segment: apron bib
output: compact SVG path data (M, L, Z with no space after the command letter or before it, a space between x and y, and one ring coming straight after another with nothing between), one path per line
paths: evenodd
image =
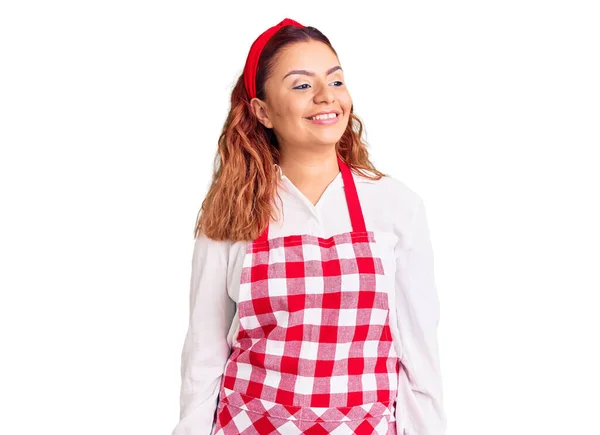
M395 409L400 364L393 344L389 321L388 293L395 289L385 287L382 259L371 253L376 242L373 232L367 232L355 184L349 167L338 157L353 231L326 238L305 234L268 239L268 226L256 240L248 244L242 271L238 302L239 330L224 370L213 433L217 435L284 434L396 434Z

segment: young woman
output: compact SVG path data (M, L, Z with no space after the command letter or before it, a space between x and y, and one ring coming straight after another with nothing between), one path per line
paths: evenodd
M232 92L231 109L219 140L217 165L196 226L191 282L189 327L182 352L181 415L172 435L247 434L378 434L444 435L447 421L442 407L442 391L436 332L439 316L438 301L433 272L433 258L423 200L403 183L374 169L361 138L362 124L355 115L340 62L328 39L318 30L286 18L260 35L251 47L243 73Z

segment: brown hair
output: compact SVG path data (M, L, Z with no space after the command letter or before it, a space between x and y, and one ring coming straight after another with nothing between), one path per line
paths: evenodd
M215 156L212 183L199 211L194 232L196 239L202 233L214 240L249 241L256 239L272 218L277 219L272 199L277 195L278 174L274 164L279 162L279 147L273 131L260 123L251 110L250 99L246 91L242 74L238 79L231 93L231 107L218 141L218 149ZM265 83L271 74L281 49L293 43L313 40L325 43L337 55L328 38L314 27L299 28L287 25L273 35L264 47L257 66L256 85L257 98L265 101ZM375 169L369 159L367 145L362 139L363 125L351 108L348 126L336 146L337 155L353 169L368 178L377 180L386 175ZM373 172L374 176L364 173L364 169Z

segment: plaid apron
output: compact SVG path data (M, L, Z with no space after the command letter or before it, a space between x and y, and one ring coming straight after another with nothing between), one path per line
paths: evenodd
M286 434L396 434L395 404L400 366L393 344L389 321L388 288L384 288L382 259L372 254L372 247L376 242L374 234L366 229L356 187L349 167L338 157L353 230L326 238L305 234L268 239L268 228L254 241L248 244L242 271L238 304L239 330L224 370L213 435Z

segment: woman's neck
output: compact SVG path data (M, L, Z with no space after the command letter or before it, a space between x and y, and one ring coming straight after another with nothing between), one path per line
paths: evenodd
M336 154L326 156L316 156L304 157L298 156L282 155L278 164L281 169L284 176L301 192L315 205L329 184L337 177L340 172Z

